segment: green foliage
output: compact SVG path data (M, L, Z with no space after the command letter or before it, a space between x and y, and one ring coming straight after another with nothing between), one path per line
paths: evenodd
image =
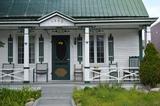
M9 89L3 88L1 89L0 90L0 106L24 106L25 104L26 103L32 98L35 100L41 96L41 92L40 90L36 91L31 90L33 89L28 88L24 88L20 90L14 89Z
M145 51L145 55L143 59L140 64L140 76L141 82L145 85L149 85L151 87L155 87L159 82L160 84L160 56L158 52L155 48L153 44L151 43L149 43L146 48Z
M114 86L110 87L105 85L99 85L101 86L90 88L84 88L86 89L75 90L73 94L73 97L77 105L78 106L160 106L160 102L159 100L160 96L160 92L156 93L157 92L151 92L147 93L141 92L138 91L134 88L130 90L126 90L118 86Z
M4 47L4 43L0 41L0 47Z

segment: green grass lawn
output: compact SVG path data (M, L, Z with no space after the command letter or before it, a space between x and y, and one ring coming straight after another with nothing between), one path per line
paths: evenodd
M25 102L26 104L30 99L34 99L35 100L41 96L41 91L39 90L33 90L29 88L24 88L20 90L10 89L3 88L1 89L0 90L0 106L25 106Z
M100 85L100 86L92 88L87 87L84 89L79 90L75 90L73 94L73 97L77 105L78 106L160 106L160 92L150 92L148 93L137 91L134 89L128 90L128 91L122 88L118 87L109 87L105 85Z

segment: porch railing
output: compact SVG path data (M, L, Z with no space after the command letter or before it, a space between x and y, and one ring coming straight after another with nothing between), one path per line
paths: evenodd
M24 80L24 71L23 67L18 67L16 68L11 69L7 68L9 69L5 68L6 69L0 68L0 82L23 82ZM3 71L4 70L6 71ZM11 70L13 71L10 71Z
M125 82L130 81L128 82L134 81L138 82L140 81L139 76L139 67L121 67L115 68L103 67L103 68L101 67L99 68L90 68L90 81L116 81L118 83Z

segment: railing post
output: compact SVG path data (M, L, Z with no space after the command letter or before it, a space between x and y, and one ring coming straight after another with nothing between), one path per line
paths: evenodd
M90 80L89 76L90 72L90 68L89 59L89 29L87 26L85 29L85 52L84 56L85 54L84 58L85 56L84 61L84 80L85 82L89 82Z
M24 83L29 83L29 29L28 28L24 28Z

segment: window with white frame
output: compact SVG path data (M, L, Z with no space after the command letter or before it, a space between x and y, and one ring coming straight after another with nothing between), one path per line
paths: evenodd
M97 63L104 63L104 36L102 35L97 35Z
M24 37L22 36L18 36L18 64L23 64L24 62ZM34 44L35 37L33 36L29 36L29 63L34 63L35 61L35 42Z
M95 36L90 36L90 63L96 63L94 62L100 63L104 63L104 35L96 35L98 36L93 37ZM96 52L96 56L95 54Z

